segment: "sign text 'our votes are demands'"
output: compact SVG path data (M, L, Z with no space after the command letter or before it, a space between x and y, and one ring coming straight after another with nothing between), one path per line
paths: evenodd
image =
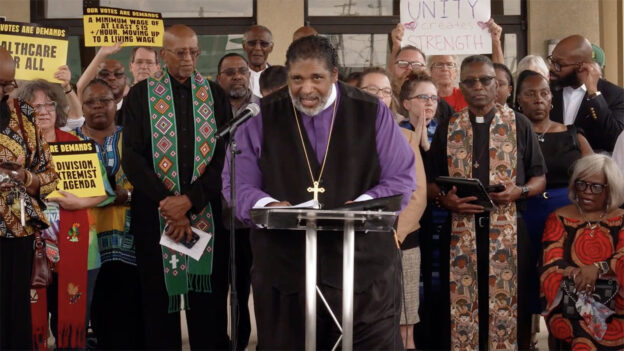
M60 180L56 190L63 190L71 193L79 197L87 197L103 195L105 194L102 171L95 145L93 141L78 141L74 142L64 142L50 143L49 145L53 163ZM47 197L52 198L62 196L58 191L55 191Z
M98 46L111 46L120 41L123 43L122 46L150 46L161 47L164 33L164 24L160 13L149 12L125 9L104 7L85 7L83 17L83 22L85 42L85 46L89 47Z
M405 28L402 45L412 45L418 47L428 55L445 55L454 54L458 55L485 54L492 52L491 37L486 24L491 15L491 7L490 0L401 0L400 7L400 19Z
M44 79L51 82L61 82L54 78L54 73L58 70L59 66L66 64L68 43L67 38L67 31L65 28L45 26L31 23L7 22L0 22L0 46L4 47L11 55L15 62L16 73L15 78L19 80L25 80Z

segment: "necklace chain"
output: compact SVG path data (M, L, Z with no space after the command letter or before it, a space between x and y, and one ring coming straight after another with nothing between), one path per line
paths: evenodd
M324 170L331 140L332 134L336 113L336 100L333 104L332 118L326 148L318 178L315 180L312 169L310 161L305 144L302 131L294 104L292 105L295 119L297 127L309 172L310 177L313 187L310 187L306 190L309 192L314 192L314 197L315 205L318 205L318 192L324 193L325 189L320 187L320 183Z
M545 135L548 131L550 128L552 124L552 122L549 118L548 123L545 129L542 133L538 133L537 136L538 141L540 142L544 142L545 140Z
M588 228L590 231L589 235L593 237L594 235L594 231L598 226L607 213L606 208L603 212L599 218L597 219L595 224L592 224L590 220L588 220L581 208L577 203L576 206L583 220L587 223L586 228Z

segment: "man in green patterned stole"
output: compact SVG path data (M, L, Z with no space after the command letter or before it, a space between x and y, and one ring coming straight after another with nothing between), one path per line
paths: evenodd
M527 285L526 272L529 263L529 238L520 215L527 197L539 194L545 187L545 164L535 135L527 118L504 106L496 104L495 99L498 85L492 63L486 56L477 55L468 57L462 62L460 87L468 105L438 127L431 146L428 173L428 196L453 213L443 232L440 259L442 300L438 309L447 311L438 328L440 349L470 350L529 349L531 317L526 294ZM458 198L455 187L444 194L435 183L435 178L442 175L465 178L478 178L485 186L500 184L505 186L504 191L489 194L497 206L494 211L486 212L482 206L471 203L476 197Z
M137 264L140 278L144 324L145 345L147 349L179 349L181 345L179 310L185 308L190 342L192 349L223 349L228 347L226 305L227 287L228 238L221 222L220 177L224 155L224 145L215 138L216 131L231 115L227 98L216 84L205 79L195 69L200 50L197 37L193 30L184 25L174 25L166 30L161 55L165 68L154 76L135 85L129 92L122 111L124 118L124 138L122 163L131 182L137 183L131 203L132 215L131 232L135 235ZM162 233L179 242L191 239L191 226L213 235L199 261L158 245Z

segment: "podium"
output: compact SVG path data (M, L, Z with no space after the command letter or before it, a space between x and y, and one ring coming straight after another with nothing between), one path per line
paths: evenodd
M391 232L397 216L396 212L364 210L327 210L292 208L269 208L251 209L251 218L254 223L268 229L305 230L305 263L306 268L305 293L306 299L305 314L305 350L316 350L316 294L318 294L342 335L336 340L333 350L342 342L342 350L350 351L353 347L353 318L354 272L355 231L362 232L378 231ZM317 234L318 230L343 232L343 286L342 309L342 324L339 323L334 313L317 286Z

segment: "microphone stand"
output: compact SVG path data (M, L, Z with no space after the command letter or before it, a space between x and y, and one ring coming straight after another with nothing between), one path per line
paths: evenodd
M231 154L230 163L230 226L229 230L230 234L230 277L231 281L230 294L230 326L231 348L233 351L237 351L238 326L239 312L238 297L236 283L236 252L235 245L236 241L235 237L236 215L235 167L235 156L241 152L237 150L237 145L235 140L235 136L238 126L237 124L233 125L229 131L230 138L229 142L230 156Z

